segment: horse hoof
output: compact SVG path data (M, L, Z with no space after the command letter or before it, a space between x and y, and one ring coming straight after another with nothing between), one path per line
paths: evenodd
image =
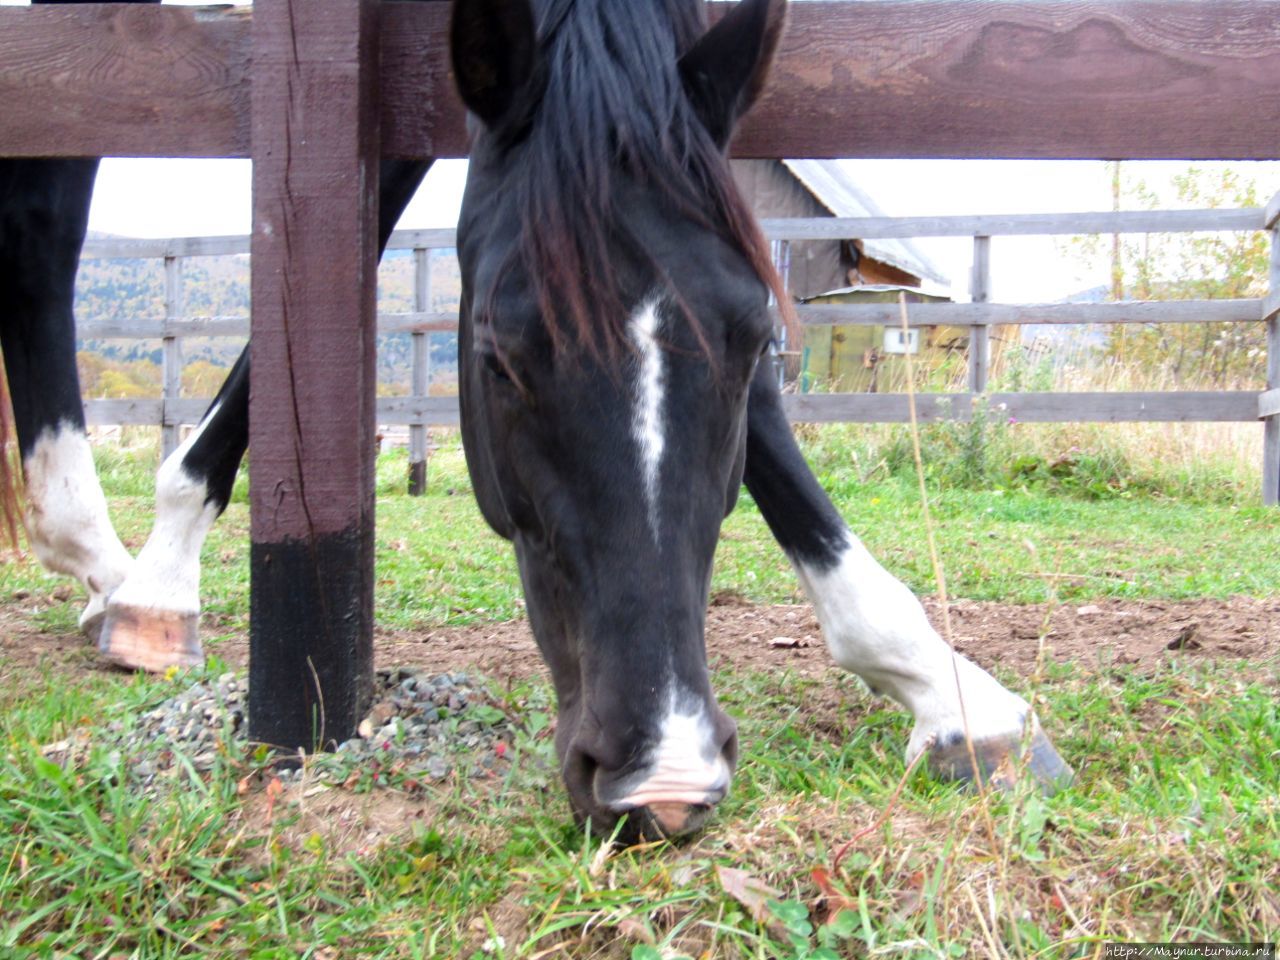
M1038 724L1029 741L1019 734L975 740L971 757L968 744L962 735L932 748L927 759L928 767L934 776L945 781L955 781L971 785L977 782L1002 790L1012 789L1020 779L1030 776L1044 795L1051 795L1068 786L1075 773L1063 760Z
M160 673L172 668L199 668L205 664L197 632L198 614L166 611L113 604L107 609L98 640L98 650L109 663L122 669Z
M105 608L91 613L87 611L81 618L79 624L80 629L85 638L95 643L99 640L106 614Z

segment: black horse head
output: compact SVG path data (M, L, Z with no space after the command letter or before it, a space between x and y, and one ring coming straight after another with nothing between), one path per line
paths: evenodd
M735 121L757 96L782 27L783 0L744 0L707 32L700 0L455 0L452 29L454 67L461 94L477 121L458 238L463 287L460 368L464 444L477 496L488 523L515 544L532 626L559 695L557 746L572 805L600 831L609 831L627 813L627 838L687 833L726 794L736 757L735 725L717 705L709 683L704 642L705 607L720 524L735 502L744 464L748 383L772 336L767 293L776 284L765 244L734 187L724 150Z

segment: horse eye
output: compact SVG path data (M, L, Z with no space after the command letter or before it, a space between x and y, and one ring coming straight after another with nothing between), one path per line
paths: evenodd
M481 361L488 374L500 382L511 383L513 379L508 368L501 360L495 352L485 349L481 354Z

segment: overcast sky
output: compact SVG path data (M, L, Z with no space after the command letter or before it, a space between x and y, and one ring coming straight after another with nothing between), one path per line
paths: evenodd
M845 161L853 178L889 215L910 216L962 214L1053 213L1111 209L1111 173L1106 163L1086 161L858 161ZM249 233L250 227L250 168L249 161L213 160L106 159L101 166L89 223L92 230L127 236L159 237ZM1012 237L993 240L993 299L1008 302L1053 301L1107 281L1105 272L1082 273L1078 260L1063 249L1065 240L1045 237ZM465 161L438 161L400 222L403 228L447 227L455 224L466 167ZM918 245L953 281L953 294L965 298L973 243L964 238L917 240ZM1122 168L1126 185L1143 181L1172 200L1171 176L1188 170L1189 162L1126 162ZM1280 190L1280 162L1229 164L1257 183L1263 201ZM1196 167L1214 169L1224 165L1200 163Z

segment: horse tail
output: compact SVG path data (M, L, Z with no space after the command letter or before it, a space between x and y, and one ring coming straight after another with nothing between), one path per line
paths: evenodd
M20 545L18 530L22 522L22 472L8 383L1 363L0 366L0 547L17 550Z

